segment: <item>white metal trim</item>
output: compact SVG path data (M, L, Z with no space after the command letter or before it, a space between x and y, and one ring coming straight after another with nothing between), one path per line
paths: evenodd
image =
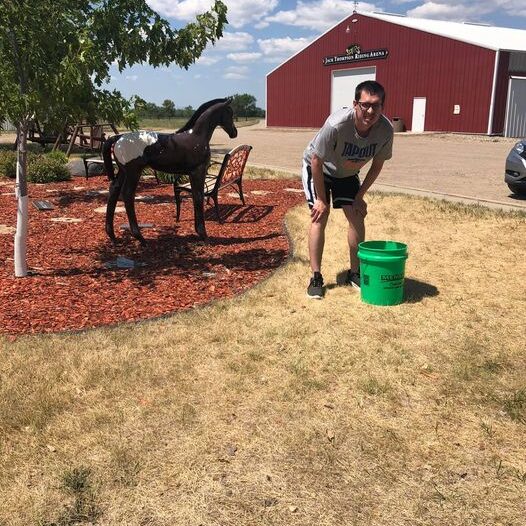
M495 103L496 93L497 77L498 69L500 58L500 52L501 51L497 50L495 56L495 60L493 77L491 98L490 103L488 125L487 134L491 136L493 129L493 123Z
M508 82L507 96L506 105L506 110L504 127L503 134L504 137L508 137L507 132L508 134L509 109L510 111L510 98L512 79L514 77L509 77Z
M473 45L479 47L496 51L500 49L499 47L495 47L490 45L485 45L479 41L470 40L466 38L462 38L458 36L453 36L446 34L442 33L439 31L433 31L429 29L424 29L420 27L414 27L410 25L402 23L404 21L403 17L398 18L396 16L393 20L387 19L382 16L375 16L374 14L364 13L359 13L363 15L361 16L366 16L405 27L405 28L412 29L426 33L431 34L445 38ZM494 27L500 27L499 25Z
M267 128L268 124L268 114L269 116L268 110L269 106L268 95L268 79L269 78L265 77L265 125Z

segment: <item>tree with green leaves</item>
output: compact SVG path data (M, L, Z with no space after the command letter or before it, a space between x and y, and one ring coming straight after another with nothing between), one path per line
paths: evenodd
M252 95L244 93L245 94L236 94L232 96L232 107L236 118L254 116L256 112L256 98Z
M175 117L175 110L176 112L175 104L172 100L168 99L165 99L162 104L162 108L163 110L162 114L163 118L171 118Z
M207 45L220 38L226 21L226 6L220 0L216 0L209 11L196 17L196 21L180 29L174 29L142 0L48 0L44 2L28 0L1 0L0 5L0 114L18 125L18 147L16 191L18 202L17 228L15 236L15 276L27 276L26 250L27 242L28 205L26 175L26 151L28 127L32 119L37 118L52 126L60 127L64 122L84 119L91 123L100 119L134 124L132 104L123 98L119 92L105 89L105 84L110 79L110 65L115 62L121 72L127 66L145 63L154 66L174 64L186 68L199 57Z

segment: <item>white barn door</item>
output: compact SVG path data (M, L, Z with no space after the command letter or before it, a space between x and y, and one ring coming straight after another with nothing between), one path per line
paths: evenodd
M526 137L526 78L522 77L511 77L509 81L507 105L506 111L505 130L504 135L507 137Z
M332 72L331 95L331 113L342 108L352 107L356 86L362 82L376 79L376 67L368 67L366 68L357 68L341 70L335 70Z
M411 132L423 132L425 128L425 121L426 101L426 97L415 97L413 100L413 112L412 119Z

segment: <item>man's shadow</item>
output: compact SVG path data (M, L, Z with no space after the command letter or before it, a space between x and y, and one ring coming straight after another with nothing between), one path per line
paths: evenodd
M433 297L439 295L439 290L433 285L425 282L410 278L405 278L404 283L404 303L417 303L428 297ZM347 275L347 271L342 271L337 274L336 283L335 285L330 285L326 288L332 288L336 286L341 286L345 285Z

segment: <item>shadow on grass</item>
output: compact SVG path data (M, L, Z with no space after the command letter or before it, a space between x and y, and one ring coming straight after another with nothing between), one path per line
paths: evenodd
M439 293L438 289L434 285L410 278L405 278L404 283L404 303L417 303L426 297L430 297L437 296ZM336 280L336 284L331 284L327 285L327 290L338 286L345 286L346 284L347 271L342 271L337 274Z
M222 222L227 223L255 223L260 221L270 214L274 208L272 205L252 205L232 204L219 204L219 212ZM216 220L217 222L217 217L214 206L205 209L205 221Z
M426 297L433 297L439 295L439 290L434 285L424 282L409 278L405 278L405 290L404 301L407 303L417 303Z

